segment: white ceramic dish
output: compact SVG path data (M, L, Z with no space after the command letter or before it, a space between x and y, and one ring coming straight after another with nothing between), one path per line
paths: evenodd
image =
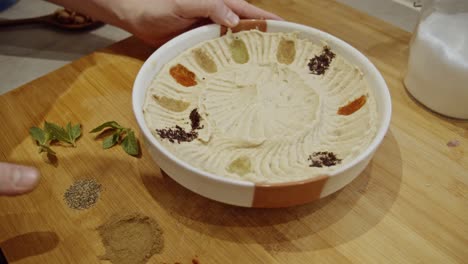
M133 110L144 138L145 145L160 168L181 185L207 198L234 205L248 207L286 207L305 203L322 198L344 187L360 174L368 164L384 137L389 127L391 116L391 99L386 83L377 69L365 56L345 42L329 34L307 26L281 21L244 20L233 31L247 30L255 28L267 32L299 32L299 37L308 39L316 43L326 42L328 46L362 71L369 86L373 90L378 111L378 126L377 133L370 146L356 158L331 174L315 177L308 180L275 184L258 184L251 182L230 179L208 173L191 166L176 157L164 148L152 134L145 122L143 108L146 91L159 71L167 63L184 51L204 41L219 37L226 33L226 28L215 25L208 25L187 32L171 40L157 50L149 57L140 70L134 83L133 98Z

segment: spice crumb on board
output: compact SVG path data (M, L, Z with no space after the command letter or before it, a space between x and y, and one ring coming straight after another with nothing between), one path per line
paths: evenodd
M64 199L67 205L72 209L80 210L87 209L93 206L98 200L100 195L101 189L101 185L96 180L92 179L83 179L75 182L68 188L64 194Z
M451 141L447 142L447 146L450 147L458 147L460 145L460 141L456 140L449 140Z

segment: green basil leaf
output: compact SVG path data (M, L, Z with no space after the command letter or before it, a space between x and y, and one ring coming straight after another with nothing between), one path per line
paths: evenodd
M64 128L61 127L53 123L48 123L50 122L45 121L44 128L45 131L50 134L50 139L53 140L58 140L64 142L71 143L68 138L68 135Z
M121 144L123 146L122 147L126 153L133 156L137 156L139 153L139 146L133 131L131 130L129 130L126 135Z
M104 123L90 131L90 133L95 133L101 131L106 128L122 129L122 128L117 122L113 121L109 121Z
M117 132L107 137L103 140L103 149L108 149L112 147L118 143L120 136L120 134L117 130Z
M68 123L67 126L67 131L70 142L71 142L74 146L76 141L81 135L81 125L79 124L72 126L71 127L71 123Z
M37 141L39 145L43 145L46 144L47 138L46 132L43 130L37 127L32 127L29 129L30 135L31 135L33 139Z
M52 150L49 146L44 145L40 145L39 149L39 153L45 152L51 155L54 155L55 157L56 153L56 152Z

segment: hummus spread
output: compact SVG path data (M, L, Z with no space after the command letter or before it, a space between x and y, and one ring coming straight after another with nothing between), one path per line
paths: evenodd
M373 95L366 82L362 72L328 47L300 38L294 33L267 33L254 30L231 34L204 42L182 53L162 68L147 91L144 108L144 114L147 125L161 144L177 157L187 163L204 171L226 177L255 182L274 183L302 180L332 172L352 160L368 146L375 136L377 111Z

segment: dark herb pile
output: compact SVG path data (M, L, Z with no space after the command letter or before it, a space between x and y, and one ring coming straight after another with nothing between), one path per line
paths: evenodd
M316 56L312 59L310 61L308 65L309 68L312 74L319 75L323 75L325 72L329 67L332 61L335 57L335 53L332 52L328 46L325 46L320 56Z
M157 134L163 139L169 140L169 142L174 143L176 142L180 144L182 142L190 142L194 140L198 137L198 132L195 130L203 129L204 126L200 126L201 117L196 108L190 112L189 118L191 121L191 131L186 131L181 127L177 125L173 128L156 129Z
M202 129L203 127L204 126L200 126L201 117L197 109L195 109L191 111L189 118L191 120L191 124L192 130Z
M325 151L323 152L315 152L311 155L310 155L308 159L312 163L308 166L311 167L318 167L320 168L325 166L328 167L334 166L341 163L342 160L338 158L337 157L333 152L329 152Z

